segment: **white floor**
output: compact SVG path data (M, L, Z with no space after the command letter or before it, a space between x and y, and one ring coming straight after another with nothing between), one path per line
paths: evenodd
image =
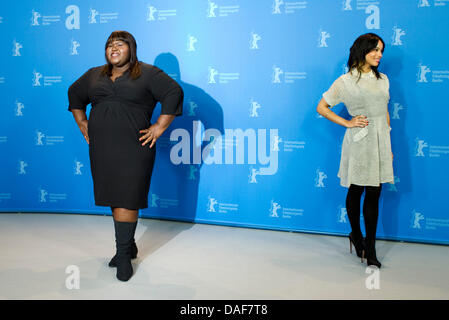
M252 300L269 299L279 300L302 299L449 299L449 246L430 245L384 241L377 241L378 258L383 264L380 271L369 269L354 255L349 253L348 239L343 237L261 230L144 219L139 220L136 236L139 251L137 260L133 260L134 276L127 282L118 281L115 276L115 269L106 266L115 251L112 217L68 214L15 214L0 214L0 299L204 299L209 300L248 299ZM76 266L80 275L79 289L68 289L66 283L72 284L77 272L65 269L71 265Z

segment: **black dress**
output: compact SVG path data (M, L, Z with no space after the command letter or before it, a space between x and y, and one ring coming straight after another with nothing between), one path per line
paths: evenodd
M182 114L183 92L180 86L169 76L160 69L154 66L140 62L141 68L141 76L135 80L131 78L127 71L113 82L108 75L102 74L103 66L91 68L69 87L68 91L69 105L69 111L76 109L86 110L86 106L91 103L92 107L88 121L89 150L91 169L93 180L95 201L95 205L123 208L134 210L148 208L148 194L156 150L155 145L150 149L148 143L144 147L139 139L142 135L139 131L150 127L152 114L157 102L161 102L161 114L178 116Z

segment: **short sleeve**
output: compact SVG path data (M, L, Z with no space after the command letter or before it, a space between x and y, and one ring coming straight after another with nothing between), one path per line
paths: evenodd
M90 72L91 69L85 73L69 87L68 94L69 105L68 110L72 112L72 109L80 109L86 111L86 108L90 101L88 94L88 84Z
M335 80L331 86L323 95L324 100L332 107L342 102L343 102L343 98L344 84L342 77L340 77L336 80Z
M167 74L160 69L154 66L153 74L149 79L149 89L155 99L161 103L161 114L168 115L173 115L177 116L182 115L183 102L184 94L182 89L176 81L174 80Z

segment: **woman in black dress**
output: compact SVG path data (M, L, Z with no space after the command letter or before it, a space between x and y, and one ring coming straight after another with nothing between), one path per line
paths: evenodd
M148 195L156 151L155 142L168 127L175 117L182 114L183 92L180 86L169 76L157 67L138 61L136 51L136 42L133 36L125 31L113 31L105 44L106 65L90 69L71 85L68 91L69 108L89 146L90 161L94 187L95 205L111 207L114 222L117 252L108 265L117 268L117 278L122 281L127 281L133 274L131 259L137 257L137 249L134 238L138 217L138 209L148 208ZM156 123L150 124L151 116L157 102L161 102L161 114ZM88 120L86 114L86 107L90 103L92 107Z

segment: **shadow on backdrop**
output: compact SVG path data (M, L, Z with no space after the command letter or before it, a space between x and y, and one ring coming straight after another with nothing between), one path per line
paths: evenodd
M154 64L175 79L184 91L183 115L175 118L169 129L161 137L162 142L158 146L149 197L149 208L141 211L141 217L147 217L195 222L199 188L201 178L201 170L204 160L208 155L203 153L203 148L212 142L202 140L203 130L212 129L218 130L220 135L224 135L223 111L220 105L208 94L200 88L182 81L178 59L172 53L161 53L156 57ZM170 133L177 129L182 129L188 132L189 139L190 159L189 163L173 164L170 158L171 148L182 140L170 141ZM202 160L193 162L193 150L201 151ZM160 107L153 115L153 121L160 115ZM181 157L181 153L176 156Z

